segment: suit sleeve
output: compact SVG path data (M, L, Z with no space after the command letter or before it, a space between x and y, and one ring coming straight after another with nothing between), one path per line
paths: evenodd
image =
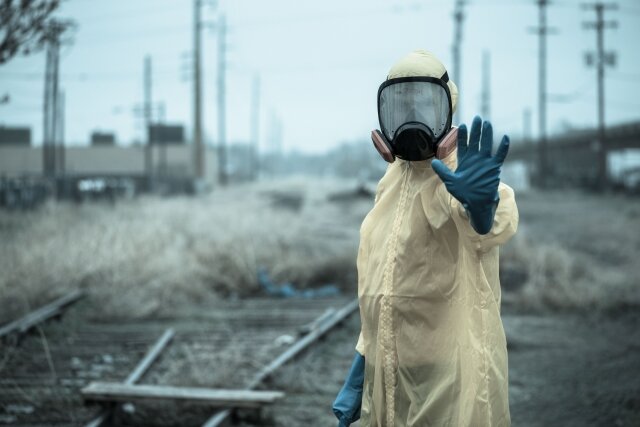
M491 230L486 235L481 235L476 232L471 225L466 211L460 202L448 193L444 184L440 185L438 189L438 196L441 200L441 202L449 207L452 218L459 232L460 237L465 245L474 251L482 253L486 252L492 248L504 244L516 233L519 220L519 215L515 199L515 195L513 189L507 185L501 182L498 188L500 200L496 211Z

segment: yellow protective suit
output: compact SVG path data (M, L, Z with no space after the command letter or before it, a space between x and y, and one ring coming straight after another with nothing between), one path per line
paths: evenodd
M498 273L498 246L504 243L517 231L518 215L513 190L502 182L499 186L500 199L491 232L481 236L472 228L462 205L448 193L443 183L430 166L431 160L410 162L398 159L388 167L378 186L374 206L362 223L358 260L358 292L362 328L356 350L365 357L365 377L361 416L361 426L412 427L448 426L463 427L510 426L506 340L500 316L500 287ZM414 67L413 75L442 76L441 63L428 56L425 67ZM442 160L453 171L457 165L457 153L454 149Z

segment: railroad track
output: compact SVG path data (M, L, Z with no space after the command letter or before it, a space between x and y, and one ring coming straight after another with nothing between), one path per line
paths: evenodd
M32 326L34 330L16 344L0 344L0 425L23 426L173 425L180 426L219 426L228 422L235 404L217 405L197 403L195 387L212 390L207 396L220 395L226 389L254 404L268 395L274 399L276 395L254 390L281 366L320 338L357 309L357 303L349 299L338 297L312 300L258 298L239 301L223 301L212 307L194 309L175 316L144 320L103 322L92 318L89 305L83 304L69 305L60 320ZM144 392L163 397L162 401L132 399L130 404L126 399L104 397L115 390L130 397ZM91 385L102 391L92 394L107 400L107 404L89 403L82 396L91 392Z

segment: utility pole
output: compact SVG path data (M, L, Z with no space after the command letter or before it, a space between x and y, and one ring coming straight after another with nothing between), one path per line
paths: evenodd
M539 186L545 187L548 173L547 144L546 108L547 106L547 66L546 62L547 56L547 35L555 32L555 30L548 27L547 23L546 8L549 4L549 0L535 0L539 10L539 26L530 30L539 36L539 73L538 96L538 111L539 127L538 150L538 169L536 178Z
M147 180L148 191L151 187L151 182L153 174L152 146L154 142L154 135L152 135L152 124L153 120L152 105L152 60L150 55L146 55L144 59L144 102L143 106L144 118L147 135L147 142L145 148L144 168Z
M251 171L250 175L253 180L257 179L259 175L259 151L260 107L260 79L258 74L256 74L253 79L252 102L251 129L251 141L250 156L251 156L249 164L250 164Z
M219 183L224 186L227 182L226 154L226 24L225 15L219 16L218 28L218 79L217 83L218 99L218 146L219 168Z
M463 8L464 8L466 1L464 0L456 0L453 16L454 18L454 38L452 47L453 69L452 78L456 83L459 94L461 94L462 80L461 57L460 53L462 40L463 23L465 16ZM462 107L461 96L459 95L456 112L454 116L454 122L459 123L462 116Z
M54 20L47 29L46 40L47 45L46 56L45 81L43 125L43 173L46 178L55 178L57 170L56 151L58 133L56 129L58 125L59 97L59 62L60 36L65 27Z
M197 179L202 179L205 175L205 166L204 149L202 135L202 111L201 88L201 14L202 0L194 0L194 8L193 29L194 33L193 66L193 99L194 103L193 110L193 130L195 174Z
M604 46L604 30L607 28L617 28L617 21L604 21L604 10L617 10L617 4L611 3L596 2L589 4L582 4L583 9L595 10L596 16L596 21L583 23L584 29L596 29L597 49L596 53L588 52L585 58L588 66L596 65L597 71L598 105L598 176L597 187L601 190L606 188L608 183L608 173L607 169L608 147L606 140L605 115L605 93L604 82L605 66L614 66L616 59L615 51L605 51Z
M482 84L481 107L481 113L483 120L490 120L491 86L491 72L490 55L489 51L485 50L482 56Z

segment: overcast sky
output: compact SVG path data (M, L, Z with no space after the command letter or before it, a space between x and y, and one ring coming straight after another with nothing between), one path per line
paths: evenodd
M451 48L453 37L453 0L326 0L322 1L280 0L220 0L203 8L203 19L213 25L221 12L225 14L229 28L228 39L227 133L230 143L247 141L250 136L251 89L254 75L261 76L261 148L268 149L273 117L282 120L284 149L318 152L346 141L368 140L371 129L377 127L376 94L392 63L417 47L434 51L451 71ZM154 99L165 103L167 122L184 124L191 134L192 84L188 78L191 61L193 2L186 0L67 0L56 15L74 19L78 25L74 43L63 50L61 62L61 85L66 95L66 142L86 145L92 130L115 131L119 143L127 144L145 138L141 119L133 110L143 102L143 56L152 55ZM461 86L462 120L467 122L480 111L482 50L491 53L491 117L497 130L516 137L523 132L523 110L531 108L533 134L537 134L537 38L527 30L537 24L537 8L532 0L471 0L465 9L462 54L462 77L449 74ZM564 96L564 102L549 102L548 129L553 134L569 127L595 126L596 120L596 71L584 65L583 54L595 48L595 31L582 29L582 22L595 20L595 12L580 9L581 0L556 0L548 9L548 20L559 32L549 37L548 93ZM607 124L640 120L640 2L632 0L619 0L619 10L605 13L606 18L618 21L618 29L605 31L605 47L617 51L617 67L606 72ZM27 58L16 58L0 67L0 95L10 94L10 104L0 105L0 125L21 125L33 128L33 144L41 144L45 54L39 53ZM204 72L204 125L208 141L216 142L216 33L208 27L203 30Z

